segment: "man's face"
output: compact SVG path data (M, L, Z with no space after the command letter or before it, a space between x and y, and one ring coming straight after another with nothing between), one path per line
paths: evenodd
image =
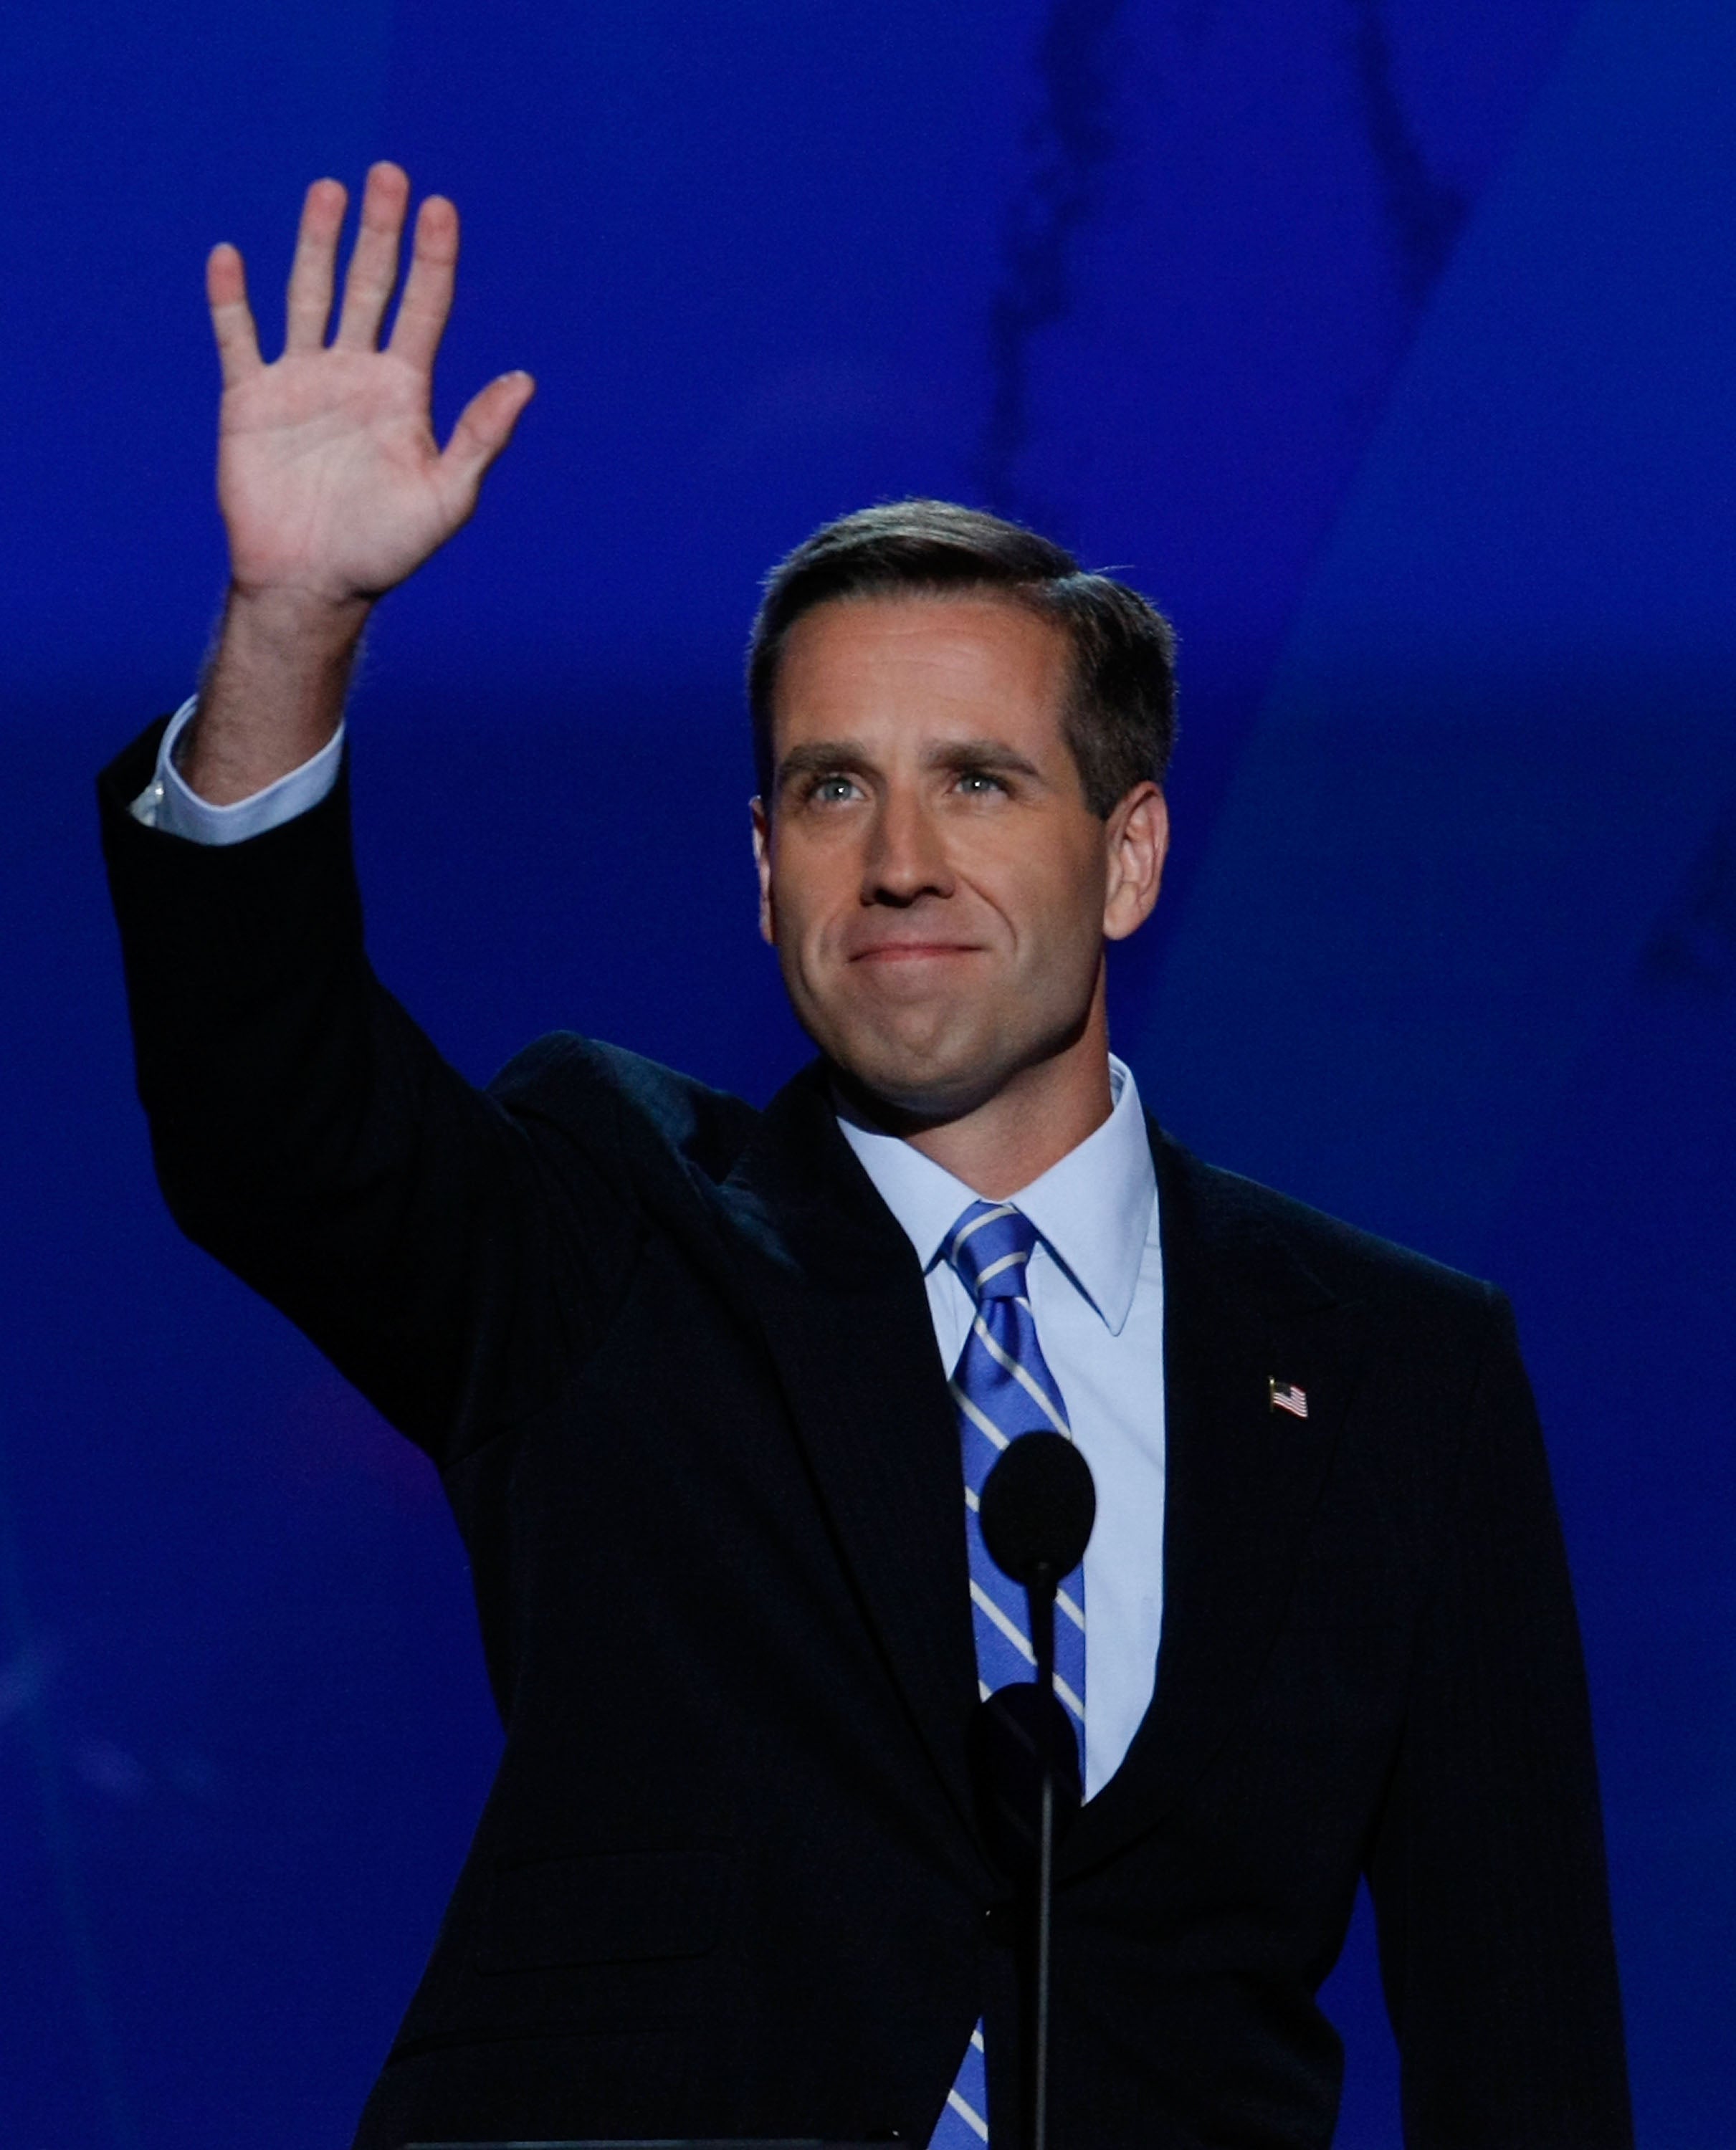
M824 1052L879 1100L923 1118L946 1118L975 1109L1024 1069L1050 1057L1081 1037L1100 988L1103 936L1131 931L1149 910L1157 884L1130 895L1125 868L1128 815L1161 823L1161 795L1143 785L1104 822L1090 810L1062 726L1071 682L1071 646L1063 631L997 596L968 593L832 601L801 617L785 641L775 701L773 795L754 807L763 932L774 944L798 1019Z

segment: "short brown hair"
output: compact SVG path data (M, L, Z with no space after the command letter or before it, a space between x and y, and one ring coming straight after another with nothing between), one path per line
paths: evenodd
M1105 576L1083 572L1071 553L1016 523L941 500L909 499L858 511L817 530L770 571L753 628L748 654L747 683L760 790L770 804L772 787L772 710L782 649L790 628L802 615L831 599L996 591L1067 631L1073 649L1073 684L1064 729L1091 811L1104 818L1135 784L1165 776L1175 736L1174 636L1168 623L1138 592Z

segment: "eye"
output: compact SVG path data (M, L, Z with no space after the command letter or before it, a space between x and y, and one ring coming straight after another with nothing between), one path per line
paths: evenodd
M982 797L1005 792L1007 787L1002 778L988 770L981 769L968 769L959 771L956 781L959 789L967 796Z
M843 772L832 772L815 778L809 787L806 795L810 800L822 804L843 803L855 794L856 787L854 779Z

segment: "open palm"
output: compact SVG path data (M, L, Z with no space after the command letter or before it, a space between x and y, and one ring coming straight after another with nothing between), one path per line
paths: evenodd
M424 201L416 221L411 261L388 341L380 335L396 279L410 184L399 167L378 164L370 171L335 336L326 344L346 193L337 182L321 179L308 190L289 286L285 350L274 364L262 360L240 254L225 245L211 254L207 286L224 374L218 485L237 589L251 593L283 593L339 605L376 597L407 577L470 516L486 470L504 447L534 387L527 373L507 374L484 388L465 408L443 452L431 431L431 369L451 306L459 241L457 210L439 196Z

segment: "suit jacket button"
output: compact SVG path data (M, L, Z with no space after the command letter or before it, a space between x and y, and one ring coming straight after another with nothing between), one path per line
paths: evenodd
M990 1904L984 1911L984 1928L986 1937L992 1945L1001 1947L1012 1947L1017 1940L1017 1906L1010 1901Z

